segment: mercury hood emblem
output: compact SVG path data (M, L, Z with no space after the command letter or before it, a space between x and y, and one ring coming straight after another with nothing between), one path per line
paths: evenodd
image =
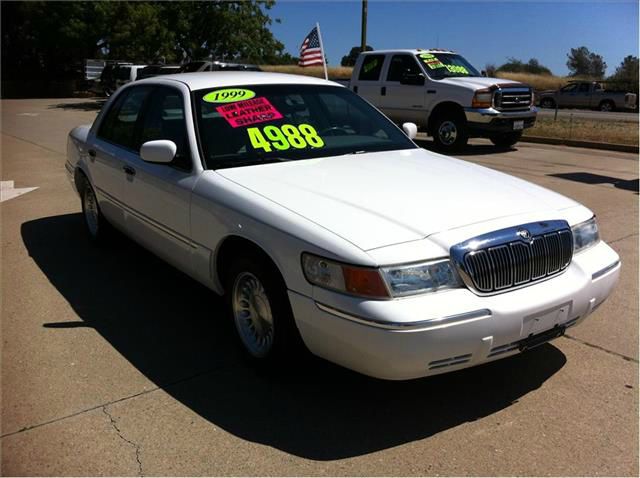
M524 240L529 241L531 241L532 237L530 232L526 229L519 229L516 233L518 236Z

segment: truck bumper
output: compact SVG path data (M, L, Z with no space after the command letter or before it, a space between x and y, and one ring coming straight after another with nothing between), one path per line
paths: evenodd
M465 108L465 114L469 131L471 136L487 136L497 133L508 133L521 131L534 126L537 114L537 108L532 107L527 110L521 111L506 112L497 110L493 108ZM521 129L519 122L521 122Z

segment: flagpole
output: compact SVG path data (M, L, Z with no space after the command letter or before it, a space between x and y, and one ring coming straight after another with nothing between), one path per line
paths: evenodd
M323 45L322 38L320 30L319 23L316 23L316 28L317 28L320 46L322 52L322 56L324 72L325 80L328 80L327 66L326 63L326 57Z

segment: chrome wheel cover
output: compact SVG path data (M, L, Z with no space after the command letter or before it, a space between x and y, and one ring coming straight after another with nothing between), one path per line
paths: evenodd
M448 146L454 144L457 138L457 128L455 124L451 121L445 121L440 124L438 131L438 136L441 143Z
M98 233L99 225L99 211L96 197L92 189L88 185L83 196L84 214L86 223L90 233L92 236L96 237Z
M273 317L269 299L263 285L256 276L248 272L243 272L236 277L232 292L232 311L237 330L244 345L250 354L257 358L265 357L270 351L273 345L274 331Z
M600 110L604 112L608 112L612 111L612 108L610 103L609 102L605 102L600 106Z

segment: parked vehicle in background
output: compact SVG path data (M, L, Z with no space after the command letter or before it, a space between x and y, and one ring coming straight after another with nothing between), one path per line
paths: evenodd
M107 241L110 223L177 268L221 294L243 350L258 363L287 367L296 361L294 352L306 346L312 353L365 374L386 379L408 379L452 371L504 358L548 342L586 319L609 296L620 274L620 258L600 237L594 213L568 197L491 169L427 151L413 143L417 125L408 122L400 129L359 96L336 83L310 77L269 73L224 72L171 75L134 82L121 88L103 108L93 124L74 128L68 136L66 170L72 185L79 193L88 236L97 243ZM183 292L179 299L188 304L190 294ZM107 297L111 290L95 288Z
M120 65L115 71L115 83L116 89L130 82L138 80L138 74L148 65Z
M116 72L120 66L132 65L131 63L123 62L113 62L105 65L101 73L99 83L100 84L96 84L96 88L103 94L108 97L117 89L116 82Z
M258 65L235 63L216 61L193 61L182 66L180 72L185 73L209 71L262 71Z
M149 65L144 68L138 72L137 78L138 80L158 76L163 75L174 74L179 73L181 69L181 65Z
M373 51L361 53L356 62L348 87L369 101L397 123L413 122L433 137L436 145L445 152L458 150L465 145L469 137L486 137L499 146L511 146L519 140L524 129L532 127L535 123L537 111L533 104L534 96L531 86L509 80L484 77L462 56L452 51L436 49L402 49Z
M607 112L619 109L624 109L637 110L637 94L623 91L618 83L599 81L573 81L559 89L543 91L538 94L539 105L543 108L585 108L596 109Z

